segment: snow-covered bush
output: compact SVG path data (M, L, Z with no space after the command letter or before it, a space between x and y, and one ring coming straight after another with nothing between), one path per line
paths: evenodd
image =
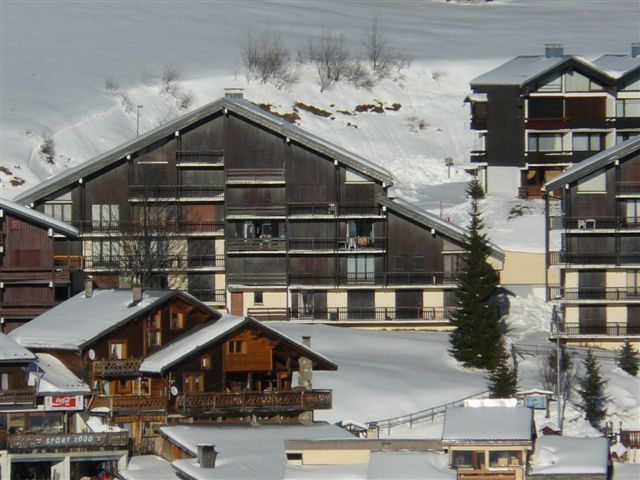
M255 36L249 33L242 45L242 59L249 76L254 76L263 84L269 82L274 84L279 88L291 86L299 81L299 73L297 69L290 65L290 60L291 56L289 51L284 45L280 34L267 28L262 34Z

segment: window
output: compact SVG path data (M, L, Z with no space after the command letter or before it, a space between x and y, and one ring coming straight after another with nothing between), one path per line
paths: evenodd
M122 379L115 382L115 386L116 394L131 394L133 390L133 380Z
M263 304L263 292L261 291L255 291L254 294L254 304Z
M58 220L68 222L72 222L72 205L69 203L46 203L44 206L44 213Z
M232 340L228 342L228 353L231 354L237 354L246 353L246 344L244 341L238 340Z
M579 193L606 193L606 174L607 173L603 172L587 178L588 179L579 181L577 189Z
M634 199L630 199L625 202L625 207L626 213L625 217L627 225L632 226L637 226L640 222L638 221L640 216L640 200Z
M161 329L162 327L162 312L158 311L154 316L147 320L148 324L147 329L147 346L150 347L160 346L162 343Z
M7 373L0 373L0 390L4 391L9 390L9 374Z
M109 359L114 360L121 360L127 358L127 342L124 340L114 340L109 342Z
M452 467L456 468L460 467L464 467L478 469L484 468L484 452L480 451L452 451Z
M562 92L562 77L559 73L558 75L550 80L544 84L539 86L538 91L541 92Z
M562 134L550 133L530 133L528 137L528 152L558 152L562 151Z
M204 375L201 373L188 373L184 375L184 380L183 389L185 393L204 392Z
M203 355L200 360L200 364L201 368L206 370L211 369L212 364L210 355Z
M594 152L602 150L602 134L598 133L573 133L573 151L581 151Z
M640 270L627 270L627 295L637 296L640 295Z
M566 73L565 78L565 92L577 92L600 91L602 90L602 87L596 83L592 81L587 77L575 71L571 71Z
M349 256L347 259L347 271L349 280L368 280L372 281L375 280L375 257L370 255L362 255L358 256Z
M349 183L371 183L372 181L370 178L363 175L353 170L347 168L346 171L346 182Z
M640 138L640 132L618 132L616 135L616 145L617 145L631 139L635 139Z
M517 466L521 465L522 461L522 452L518 451L493 451L489 453L489 466L495 468L513 466Z
M91 249L94 263L97 262L103 262L116 261L118 256L120 255L120 245L119 241L109 240L98 240L94 239L91 243Z
M616 117L621 118L636 117L640 117L640 99L617 99L616 102Z
M184 315L182 312L174 311L176 310L171 310L170 315L170 329L182 329L184 326Z
M119 220L119 205L115 204L94 204L92 207L92 228L100 230L113 230L118 228Z
M640 78L636 80L631 82L623 88L621 89L624 91L640 91Z

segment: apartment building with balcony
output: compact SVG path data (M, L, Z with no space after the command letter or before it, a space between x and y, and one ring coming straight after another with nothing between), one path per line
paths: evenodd
M331 409L332 391L312 388L312 370L337 370L336 364L309 348L308 339L298 342L254 319L219 313L185 292L168 290L93 289L89 281L87 289L12 332L9 339L41 355L47 355L63 363L91 386L91 396L86 406L87 414L104 416L106 423L128 430L134 452L154 452L158 425L213 421L244 422L250 420L266 423L274 421L287 423L312 422L314 410ZM294 372L300 381L294 385Z
M78 238L79 232L76 228L52 217L7 200L0 198L0 326L4 332L9 332L14 328L42 313L59 302L69 297L72 292L72 276L80 266L80 258L64 254L71 241Z
M602 152L567 170L545 185L547 245L547 298L557 303L559 318L552 326L554 338L557 334L567 343L617 349L627 337L638 346L640 342L640 204L640 138L630 140Z
M374 324L390 321L397 327L421 324L444 329L455 303L453 291L464 245L465 230L387 194L394 179L385 169L303 130L235 95L215 101L49 180L20 195L16 200L41 211L57 213L56 206L64 203L66 219L80 229L80 239L73 245L73 253L82 257L84 271L91 274L98 288L116 287L130 271L127 261L148 256L161 259L152 266L155 285L188 291L211 306L226 307L235 315L249 315L262 320L285 320ZM495 245L492 260L500 270L505 254ZM140 247L135 256L131 254L132 245Z
M471 129L478 133L477 146L471 153L471 160L482 177L486 190L513 194L517 193L521 197L539 197L542 186L567 167L626 140L640 135L640 44L633 43L629 55L606 54L590 62L578 56L565 54L562 44L551 44L546 46L544 55L520 56L470 81L472 92L465 100L471 104Z

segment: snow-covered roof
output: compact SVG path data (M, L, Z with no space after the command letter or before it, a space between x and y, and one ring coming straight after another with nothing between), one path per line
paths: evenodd
M390 479L403 480L410 480L421 478L432 480L452 480L456 478L456 471L448 467L449 456L442 452L396 452L372 451L370 457L367 479L372 480L386 480Z
M242 327L251 325L256 328L291 344L304 353L312 360L318 363L321 369L336 370L337 366L327 358L310 349L301 343L282 333L250 317L243 317L226 314L222 314L221 318L214 322L210 322L185 334L144 359L140 367L140 371L150 373L162 373L176 363L203 348L223 338Z
M598 153L568 168L563 172L555 177L544 185L543 190L549 192L580 179L605 167L624 157L640 152L640 137L634 139L630 139L622 143Z
M37 385L37 394L40 396L55 394L65 394L88 395L91 391L88 385L82 381L72 372L66 367L64 363L52 355L44 353L38 353L37 356L38 361L30 364L29 369L30 383Z
M76 238L79 234L78 229L66 223L32 209L8 200L0 198L0 209L11 213L16 216L33 222L48 228L52 228L55 232Z
M485 93L473 93L473 92L468 94L465 98L465 102L488 102L488 95Z
M434 214L412 204L401 198L389 198L385 196L379 196L378 200L384 206L391 210L401 214L416 221L420 224L433 229L459 242L464 243L465 239L466 230L458 225L446 221ZM493 243L489 242L492 252L491 256L500 261L504 261L505 257L504 251L498 246Z
M614 78L620 78L640 68L640 56L633 57L632 55L616 54L606 54L592 61L593 64Z
M17 343L12 339L3 333L0 333L0 363L13 363L20 362L22 363L31 361L36 359L35 355L27 349Z
M217 317L218 313L200 302L186 292L167 290L144 290L142 299L139 303L133 304L131 290L97 290L88 298L82 292L65 301L11 332L10 337L22 346L30 348L46 348L66 350L79 350L99 337L109 332L151 308L174 296L181 296L209 311Z
M531 409L524 407L480 407L476 408L464 407L446 409L442 438L443 442L458 442L488 440L515 441L532 441L532 434L533 414Z
M285 440L356 439L347 431L337 426L324 423L318 423L311 425L278 425L274 424L253 426L249 425L211 425L203 426L185 425L160 427L161 433L173 443L178 445L196 456L198 444L213 443L218 454L215 469L201 469L196 458L173 461L173 466L179 471L196 480L222 479L263 480L283 479L287 460L284 447Z
M615 462L613 470L613 480L637 480L640 476L640 464L622 463Z
M255 122L296 142L335 159L353 169L390 186L393 182L393 177L387 170L368 160L333 144L298 127L272 114L261 109L247 100L227 97L223 97L180 117L108 151L48 179L18 195L14 200L26 204L40 199L55 192L84 177L120 161L124 161L128 155L133 155L156 142L173 136L175 132L225 110Z
M174 469L169 462L162 458L154 455L143 455L141 456L131 456L126 470L122 470L118 472L118 476L124 480L174 480L178 479Z
M536 441L534 453L531 458L530 465L530 470L533 475L553 475L564 474L568 475L607 474L609 456L608 441L604 438L567 437L552 435L539 437Z

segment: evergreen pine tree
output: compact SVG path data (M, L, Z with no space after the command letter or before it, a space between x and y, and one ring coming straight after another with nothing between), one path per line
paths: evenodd
M640 365L640 361L638 357L638 353L628 339L626 339L619 353L617 361L619 367L632 376L636 376L638 372Z
M483 199L485 196L484 190L483 190L481 185L476 176L469 183L468 188L467 186L466 192L472 199L476 200Z
M501 351L499 357L499 363L490 374L488 378L488 386L491 398L510 398L515 396L517 389L517 372L515 366L511 368L509 355L507 353L503 345L501 347Z
M499 365L502 342L502 334L499 323L499 314L495 293L498 282L497 274L487 261L491 253L486 236L482 233L483 223L477 198L472 199L468 232L465 237L466 249L459 274L456 296L458 309L452 316L452 324L455 328L450 337L451 348L448 352L467 367L476 367L491 371ZM475 179L470 182L466 192L471 195L480 188L479 182Z
M606 399L604 390L607 382L601 377L599 365L593 352L589 349L586 357L583 363L585 370L584 377L578 380L579 385L578 392L581 398L580 408L584 411L585 417L591 425L597 428L606 415L605 401Z

